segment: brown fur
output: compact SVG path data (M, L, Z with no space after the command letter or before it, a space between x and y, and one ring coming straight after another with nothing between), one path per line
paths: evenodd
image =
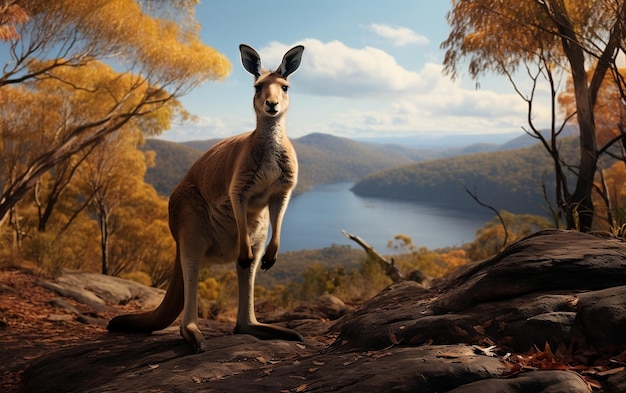
M275 263L279 247L282 219L292 191L296 184L298 167L295 151L287 137L285 127L285 116L289 107L288 84L287 77L299 67L303 46L295 47L286 53L279 68L274 73L262 70L259 56L251 47L240 45L243 67L255 76L255 94L253 103L258 123L254 131L229 138L215 145L197 161L171 195L169 206L170 228L177 245L177 253L172 278L162 305L152 311L140 314L118 316L110 321L108 329L112 331L150 332L168 327L183 310L181 334L198 352L206 351L206 342L197 325L197 291L199 270L202 264L228 263L237 262L239 305L235 332L251 334L261 338L275 338L302 341L302 336L295 331L277 326L259 323L254 312L254 279L258 267L267 270ZM269 225L272 225L272 236L265 249Z

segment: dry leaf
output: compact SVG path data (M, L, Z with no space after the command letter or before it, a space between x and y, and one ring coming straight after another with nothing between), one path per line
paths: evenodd
M262 356L259 356L255 359L260 363L265 364L267 363L266 359Z
M193 382L196 383L202 383L203 381L203 379L199 377L195 376L193 376L192 379Z
M321 366L325 365L325 362L316 360L315 361L314 359L313 364L317 366Z
M308 385L306 384L301 384L303 385L298 386L295 391L296 393L303 392L308 388Z
M619 367L603 371L597 373L598 376L604 376L616 374L624 371L625 369L625 367L621 366L623 367Z
M148 364L148 368L152 370L155 369L159 367L159 365L154 365L150 364L149 366Z
M396 334L394 332L390 332L389 334L390 342L391 340L392 344L397 345L401 342L399 341L398 340Z
M473 348L475 349L475 353L477 351L482 354L491 357L496 357L497 355L493 350L498 348L494 345L486 348L479 347L481 346L474 345Z
M465 330L458 326L455 326L454 329L456 334L462 337L468 337L469 335L466 330Z
M436 356L437 358L454 359L458 358L460 356L456 353L452 352L439 352L437 356Z
M597 389L602 389L602 385L597 381L593 379L583 376L583 379L587 384L590 389L590 390Z

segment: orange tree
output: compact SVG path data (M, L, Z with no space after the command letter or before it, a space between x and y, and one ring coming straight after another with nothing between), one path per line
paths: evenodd
M106 136L130 123L142 129L159 132L163 130L146 120L151 113L175 102L178 97L206 80L223 78L230 71L230 64L224 56L201 42L193 15L195 0L164 0L147 2L134 0L96 0L86 1L64 0L22 0L8 3L12 8L0 8L0 37L10 59L0 76L0 98L2 111L0 156L14 164L0 166L0 227L4 224L9 213L36 183L39 178L66 160L100 143ZM116 76L99 82L73 78L69 70L88 72L88 67L99 61L110 61ZM73 100L59 100L43 85L51 79L74 92ZM83 114L74 107L82 99L104 103L97 111ZM27 98L38 95L36 102L46 103L43 107L31 104L18 107L17 97ZM117 89L108 89L113 82ZM46 113L54 113L48 120ZM26 141L25 135L33 136Z

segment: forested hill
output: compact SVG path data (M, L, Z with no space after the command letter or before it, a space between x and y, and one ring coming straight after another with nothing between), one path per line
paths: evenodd
M526 148L473 154L416 163L373 173L358 181L353 187L353 191L360 195L404 198L456 206L466 209L481 207L464 191L463 185L477 195L481 201L499 209L503 209L515 213L545 214L546 203L542 194L541 181L545 181L549 196L553 197L554 183L553 169L550 158L541 145L537 144ZM569 163L573 163L577 144L575 138L568 138L561 141L561 152Z
M348 139L325 134L318 133L291 140L297 152L300 169L297 192L301 192L316 184L345 181L355 181L369 173L393 166L403 165L411 162L415 152L410 149L401 152L396 149L381 145L358 142ZM176 185L180 181L197 158L218 141L214 139L205 141L198 141L178 143L165 141L157 139L149 139L143 147L144 151L152 151L156 153L154 166L148 169L146 176L146 181L154 186L161 195L168 196Z
M314 133L292 140L293 144L298 156L299 166L298 190L305 190L316 184L346 181L355 181L370 173L389 167L398 166L412 162L408 155L398 153L383 145L368 144L326 134Z
M154 166L148 168L145 177L146 182L153 185L157 192L163 196L169 196L172 190L185 175L190 167L201 155L202 151L179 143L166 141L157 139L148 139L142 147L143 151L154 151L156 154L154 160Z

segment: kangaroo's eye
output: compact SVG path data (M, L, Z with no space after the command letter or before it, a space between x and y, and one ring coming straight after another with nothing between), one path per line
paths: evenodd
M282 86L282 90L285 92L287 92L289 88L289 86Z
M262 86L260 85L254 85L255 90L255 94L256 92L257 94L261 92L262 88Z

